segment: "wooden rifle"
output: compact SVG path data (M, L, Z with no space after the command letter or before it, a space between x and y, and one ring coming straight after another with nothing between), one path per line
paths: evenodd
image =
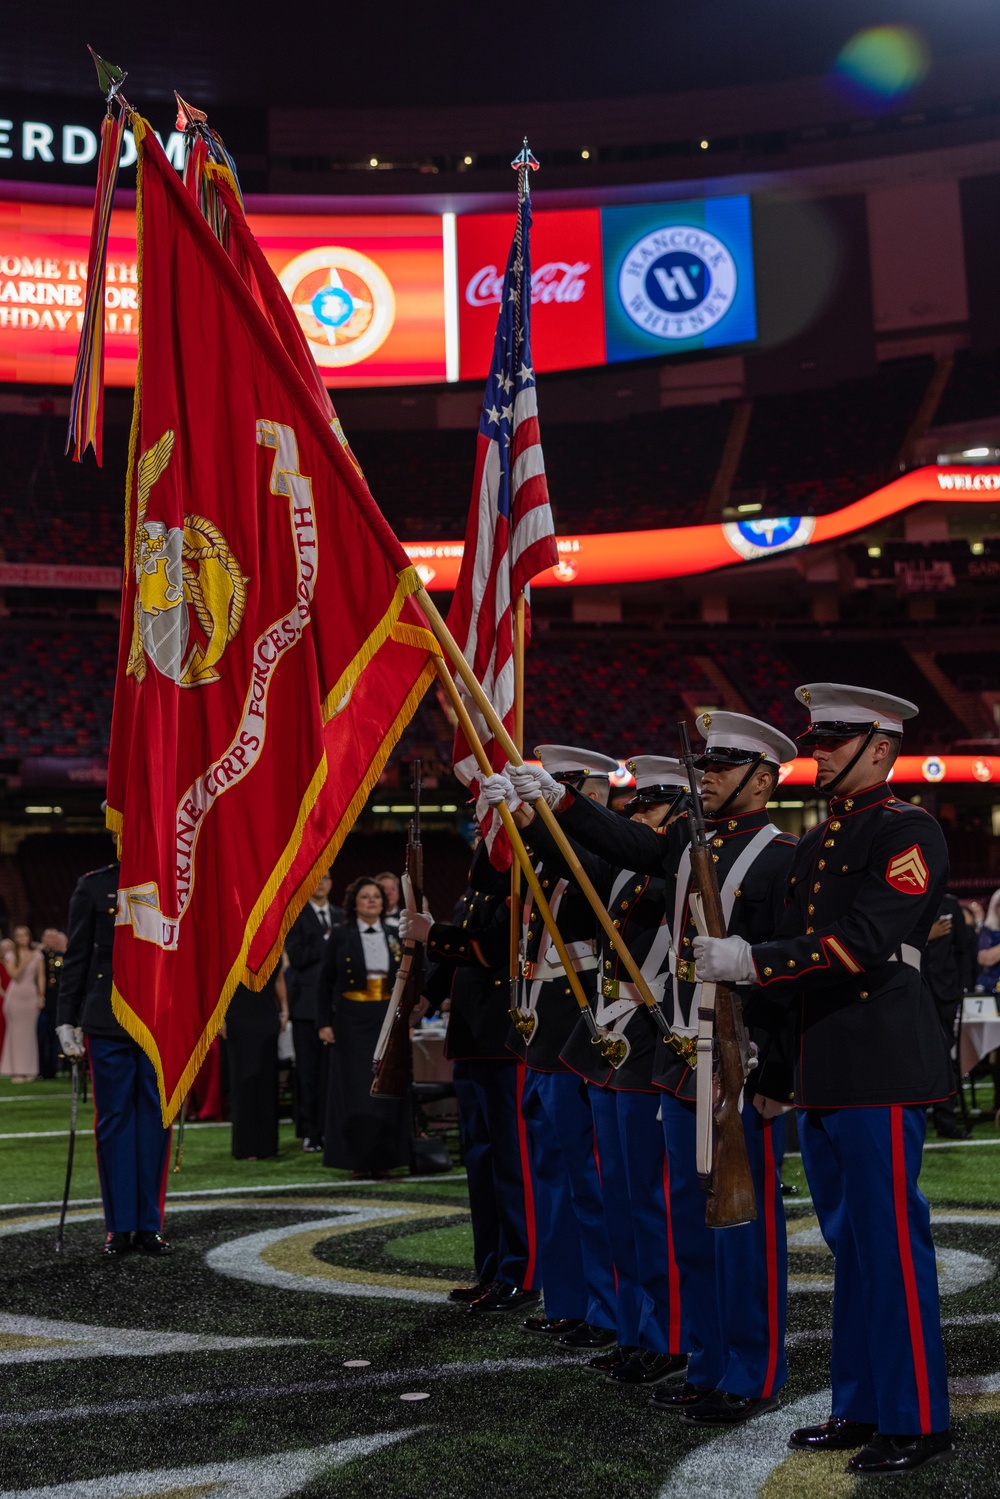
M374 1076L370 1091L372 1097L401 1098L406 1094L412 1079L412 1051L410 1035L410 1023L413 1011L422 997L424 960L424 944L408 939L405 943L392 995L373 1060ZM412 784L414 812L410 825L406 859L406 869L414 908L418 913L423 911L423 855L420 824L421 760L412 761Z
M754 1190L739 1105L745 1082L748 1048L740 998L732 985L703 983L698 1011L699 1028L697 1058L698 1114L697 1132L700 1145L708 1139L710 1144L700 1155L698 1169L708 1193L706 1225L721 1228L754 1221L757 1215ZM679 723L682 756L687 770L690 794L691 909L701 934L716 938L728 936L687 726Z

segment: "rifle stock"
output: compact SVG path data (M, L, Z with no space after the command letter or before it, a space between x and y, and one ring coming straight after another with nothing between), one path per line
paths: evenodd
M740 1039L743 1028L741 1000L732 986L716 983L714 1013L715 1096L713 1106L712 1168L707 1184L706 1224L711 1227L728 1227L756 1220L755 1194L739 1106L745 1080L742 1049ZM683 758L688 771L691 800L691 883L700 895L707 936L726 937L727 929L715 868L712 860L687 726L679 725Z
M372 1097L403 1098L412 1081L412 1046L410 1036L410 1023L413 1011L420 1001L423 986L424 944L408 940L405 945L394 991L388 1029L384 1030L373 1062L374 1076L370 1091ZM420 828L421 762L415 759L413 766L414 817L411 821L406 860L406 870L417 912L423 910L423 855Z
M715 1033L718 1062L718 1087L713 1113L714 1123L712 1168L706 1212L706 1223L713 1227L725 1227L756 1220L756 1202L739 1105L740 1095L744 1086L743 1062L739 1038L742 1016L739 997L730 985L716 984ZM727 936L715 870L706 847L691 846L692 881L701 894L708 936Z

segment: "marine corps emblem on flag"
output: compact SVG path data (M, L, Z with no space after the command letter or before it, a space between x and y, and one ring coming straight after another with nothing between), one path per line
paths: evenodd
M145 678L147 658L162 675L182 686L201 686L221 680L215 666L243 623L247 581L218 526L203 516L185 514L183 528L146 518L151 490L169 463L174 449L175 433L168 429L139 459L137 467L137 513L133 557L136 585L133 632L127 672L141 682ZM191 614L204 635L204 644L192 638Z
M919 846L915 844L906 850L892 857L889 862L885 877L888 884L902 893L913 894L922 894L927 891L929 879L929 870Z

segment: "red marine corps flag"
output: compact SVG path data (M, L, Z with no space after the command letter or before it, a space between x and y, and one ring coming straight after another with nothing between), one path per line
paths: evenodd
M249 285L240 273L253 255L245 237L228 255L173 170L147 123L133 116L139 171L137 202L141 313L140 352L126 507L126 572L109 771L108 824L120 837L121 869L114 962L115 1014L157 1067L165 1123L175 1115L238 984L260 988L271 972L289 927L341 843L431 679L437 645L409 597L421 584L379 510L281 310L263 311L273 293L261 256ZM233 194L229 227L246 230Z

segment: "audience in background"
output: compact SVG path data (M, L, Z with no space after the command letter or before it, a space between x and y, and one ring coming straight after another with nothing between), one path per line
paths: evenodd
M10 1076L13 1083L33 1081L39 1073L39 1057L37 1031L38 1014L45 1004L45 967L41 951L33 945L30 930L26 925L16 925L13 932L14 951L7 961L9 980L3 1003L5 1029L2 1052L0 1056L0 1075Z
M39 1074L41 1078L50 1080L56 1078L59 1062L59 1045L55 1030L59 980L67 942L66 934L51 926L42 932L41 951L44 963L44 978L45 982L44 1003L37 1020L37 1033L39 1057Z
M401 913L401 882L399 877L390 871L384 871L375 876L375 881L382 893L384 904L382 919L385 928L394 934L398 933L399 922Z
M328 900L332 882L329 874L324 874L287 935L285 946L287 965L285 976L295 1058L295 1114L296 1132L306 1153L320 1152L323 1145L323 1126L326 1104L326 1083L329 1064L324 1045L318 1034L319 1021L317 994L330 942L344 923L344 913Z
M934 1000L939 1018L955 1060L956 1086L962 1088L955 1042L958 1010L964 994L974 986L976 975L976 936L974 930L966 924L961 906L955 897L947 893L942 896L938 914L930 930L921 965L922 976ZM954 1096L934 1105L933 1118L938 1135L945 1138L968 1138L969 1130L958 1121Z
M399 938L383 924L384 895L375 879L362 877L347 887L344 905L346 924L330 944L318 993L319 1035L330 1052L323 1164L350 1170L355 1178L383 1178L392 1167L409 1165L411 1154L411 1102L408 1095L401 1099L371 1098L372 1060L389 1003L400 954Z
M227 1012L225 1027L228 1059L232 1129L232 1154L235 1159L257 1160L277 1156L279 1140L278 1119L278 1037L289 1020L284 980L280 967L276 967L269 980L259 992L242 985L237 987Z
M996 992L1000 976L1000 888L991 897L978 938L978 950L977 954L978 970L976 988L984 992Z

